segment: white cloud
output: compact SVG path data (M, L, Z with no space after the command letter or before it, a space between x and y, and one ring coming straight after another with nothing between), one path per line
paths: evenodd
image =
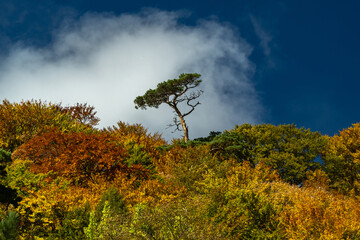
M81 101L95 106L101 119L100 127L110 126L121 120L130 123L141 123L152 132L160 132L168 139L181 136L181 133L173 135L170 128L166 130L166 125L172 122L173 114L169 107L161 105L159 109L135 110L133 101L136 96L144 94L149 88L155 88L159 82L178 77L181 72L197 72L202 74L204 95L200 98L202 104L186 119L189 125L190 137L206 136L209 132L233 128L235 124L258 122L261 108L256 92L250 80L254 67L248 58L251 48L245 41L238 37L230 27L215 21L200 20L195 26L189 26L179 23L180 13L154 10L148 10L137 14L125 14L118 16L107 14L87 14L76 22L69 23L58 30L51 45L41 49L28 46L14 47L0 65L0 96L11 101L20 101L24 99L39 99L71 105Z
M258 20L252 15L250 15L250 18L256 34L260 40L261 41L260 44L263 50L265 55L269 58L270 58L271 54L270 42L272 41L272 37L266 32L260 24Z

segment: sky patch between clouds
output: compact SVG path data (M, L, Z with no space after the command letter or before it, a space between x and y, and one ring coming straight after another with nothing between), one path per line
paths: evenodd
M28 99L39 99L67 105L86 102L95 107L101 120L99 127L111 126L118 121L142 124L152 132L162 133L165 138L180 137L181 133L175 135L170 132L174 129L165 129L172 122L173 114L169 107L161 105L159 109L135 110L133 101L136 96L144 94L149 88L155 88L159 82L175 78L181 73L196 72L202 74L203 81L200 87L205 92L199 99L201 103L186 120L189 126L190 138L205 136L211 131L222 131L246 122L255 123L261 120L262 106L251 80L255 67L248 59L252 49L250 45L240 38L232 27L214 20L199 20L196 25L190 26L181 23L182 13L147 9L137 14L123 14L118 16L102 13L87 13L78 20L68 22L54 32L53 42L45 47L37 48L18 43L11 48L9 55L2 59L0 66L0 97L17 102Z

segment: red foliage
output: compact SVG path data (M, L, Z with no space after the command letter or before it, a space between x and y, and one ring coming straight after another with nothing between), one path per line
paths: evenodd
M141 165L134 164L129 167L125 161L129 156L127 151L122 144L117 141L116 137L104 132L87 134L83 132L77 133L74 132L64 133L55 128L48 132L33 138L18 148L12 155L13 159L28 159L34 162L32 163L31 170L36 173L45 173L53 170L55 176L59 175L69 178L73 183L84 184L95 175L99 175L106 176L110 181L118 171L125 173L131 176L135 176L141 178L148 178L148 170Z

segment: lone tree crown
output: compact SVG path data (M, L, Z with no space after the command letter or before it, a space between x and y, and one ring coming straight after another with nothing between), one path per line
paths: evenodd
M148 107L153 107L158 108L162 103L166 103L168 105L173 109L177 116L174 117L174 124L169 126L175 126L176 130L180 130L179 127L181 125L183 129L185 142L187 142L189 138L188 135L188 128L185 122L184 117L188 115L194 111L195 107L199 105L201 102L192 103L192 101L198 98L204 92L201 90L193 91L188 94L186 93L191 89L198 87L202 80L198 79L202 76L197 73L182 73L178 79L171 79L167 81L162 82L158 84L156 89L150 89L142 96L138 96L134 101L136 110L137 108L145 109ZM182 102L186 102L186 105L191 109L185 113L181 113L177 105ZM180 120L180 123L177 118L178 116Z

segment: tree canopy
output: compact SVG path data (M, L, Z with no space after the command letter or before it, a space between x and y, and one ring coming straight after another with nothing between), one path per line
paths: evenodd
M208 137L185 142L178 139L169 144L158 134L151 134L140 124L132 125L122 122L105 129L93 128L98 119L93 108L81 103L69 108L37 101L22 102L18 104L5 101L0 106L0 239L210 239L360 239L360 166L360 122L332 137L325 136L294 125L244 124L223 132L211 132ZM193 87L200 82L187 85ZM169 95L171 101L175 95ZM176 99L185 99L183 95Z
M356 194L360 194L360 123L356 123L347 129L345 129L338 134L330 138L329 139L329 143L323 153L324 166L325 170L329 177L331 182L330 185L331 187L346 193L351 191Z
M195 107L201 103L199 102L193 103L192 101L198 98L202 94L203 90L193 91L188 94L188 91L195 88L199 86L202 80L198 79L202 76L197 73L184 73L180 75L178 79L171 79L167 81L162 82L158 84L156 89L150 89L142 96L138 96L134 101L136 110L137 108L145 109L148 107L153 107L157 108L163 103L169 105L174 111L176 115L174 119L174 124L170 126L175 126L178 131L180 124L183 129L185 142L187 142L189 138L188 132L188 128L184 119L188 115L194 111ZM191 109L184 113L179 110L178 104L184 102ZM177 117L180 119L180 123L177 119Z
M0 106L0 148L11 152L15 150L16 148L37 135L45 132L54 127L58 128L62 131L81 131L90 130L98 123L99 119L95 115L94 107L79 103L75 106L62 107L61 104L56 104L43 102L40 100L29 100L18 103L11 103L5 99Z
M269 124L254 125L248 124L243 124L230 131L226 131L222 134L216 137L211 143L213 150L227 157L232 157L241 162L248 161L254 166L260 162L265 164L278 172L282 179L293 184L301 184L306 178L307 171L310 171L320 167L320 163L316 161L319 156L326 145L326 138L317 132L313 132L308 129L298 128L294 125L282 125L276 126Z

